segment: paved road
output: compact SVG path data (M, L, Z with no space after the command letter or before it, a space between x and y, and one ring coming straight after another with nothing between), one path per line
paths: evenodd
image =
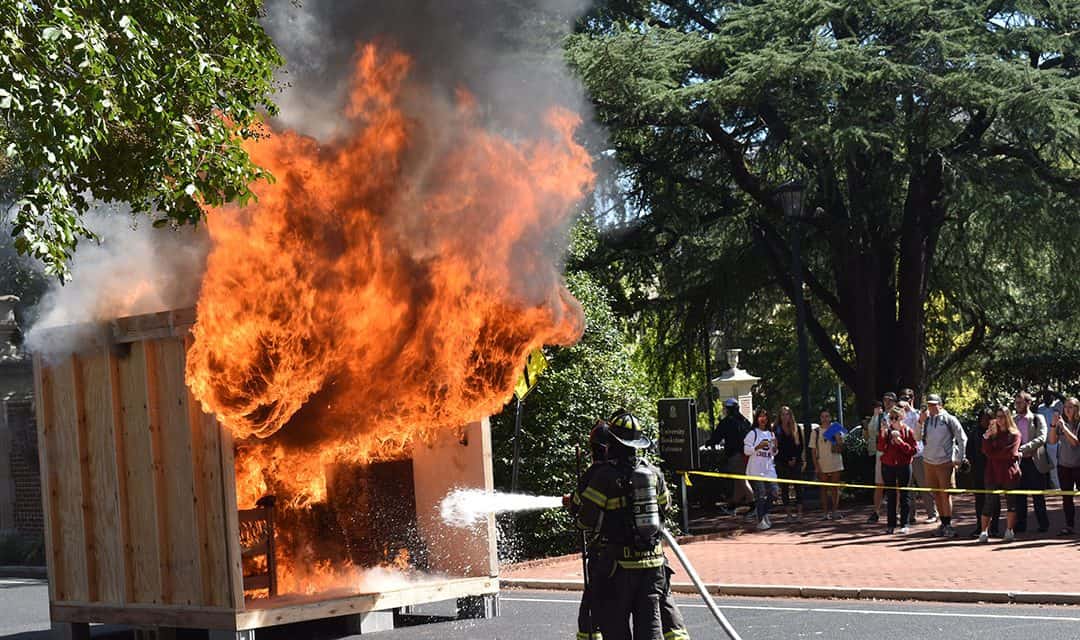
M775 640L780 638L906 640L945 638L956 640L995 638L1052 638L1056 640L1080 640L1080 608L1005 605L938 605L917 603L728 598L720 602L723 609L745 640ZM503 591L502 616L497 620L440 622L363 636L375 640L565 640L573 637L577 600L574 593L530 591ZM47 640L48 634L47 589L41 580L0 579L0 640ZM720 632L701 602L690 598L679 598L693 638L721 638ZM318 628L292 629L268 635L272 638L334 638L332 629ZM94 627L94 638L131 638L130 632ZM426 611L432 615L447 611L435 605Z

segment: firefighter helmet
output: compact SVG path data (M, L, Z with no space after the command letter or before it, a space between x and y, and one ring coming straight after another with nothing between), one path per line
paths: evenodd
M633 449L646 449L652 446L652 441L644 435L639 420L630 412L623 410L618 410L609 420L611 437L620 443Z

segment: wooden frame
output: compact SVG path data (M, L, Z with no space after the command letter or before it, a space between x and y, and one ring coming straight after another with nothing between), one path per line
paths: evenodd
M107 623L233 630L372 611L498 592L494 521L491 517L469 537L448 546L441 524L434 517L438 501L452 487L492 488L490 427L486 419L415 448L413 461L419 529L431 550L430 570L457 578L427 581L405 589L373 594L327 594L314 598L282 597L245 601L242 570L232 437L191 396L183 377L195 311L180 310L114 320L106 326L63 327L46 331L43 343L88 345L77 352L36 354L34 372L52 620L64 623Z

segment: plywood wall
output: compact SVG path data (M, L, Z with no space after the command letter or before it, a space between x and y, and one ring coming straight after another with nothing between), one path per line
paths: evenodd
M38 404L39 454L41 458L51 598L56 603L146 604L244 608L237 543L232 442L213 418L202 413L183 381L188 331L167 327L153 337L120 343L113 341L83 353L37 358L35 368Z
M417 445L413 451L413 468L418 528L429 551L431 570L453 576L474 577L497 576L498 566L494 517L490 515L468 532L451 528L443 523L439 511L439 505L449 491L457 488L493 490L492 446L489 420L470 423L460 432L449 431L442 433L433 443Z

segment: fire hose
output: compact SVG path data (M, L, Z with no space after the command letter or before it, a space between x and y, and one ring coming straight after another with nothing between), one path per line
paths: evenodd
M710 611L727 635L732 640L742 640L739 635L717 606L695 570L672 535L664 528L660 528L663 536L685 570Z

